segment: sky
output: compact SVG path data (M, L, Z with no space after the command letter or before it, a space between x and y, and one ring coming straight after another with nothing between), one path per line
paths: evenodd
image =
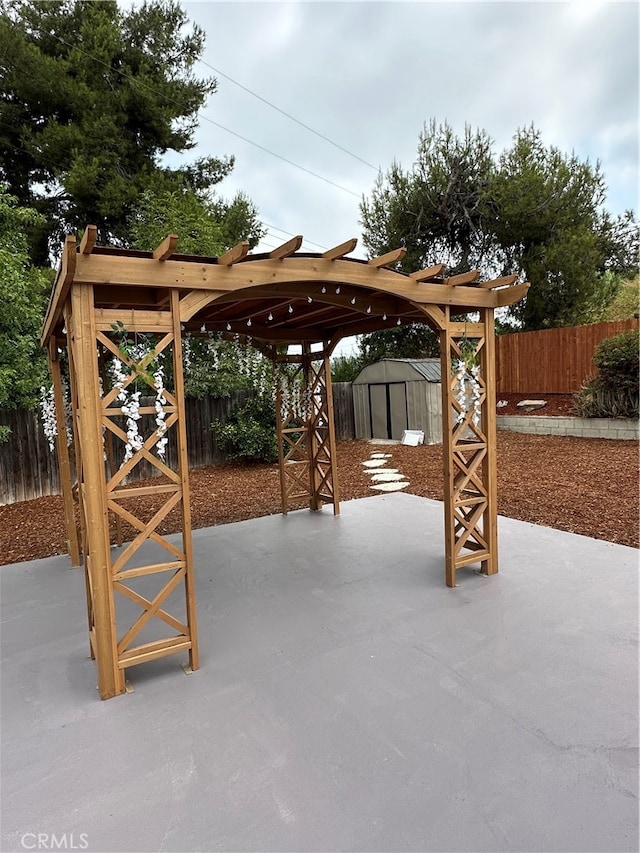
M419 135L425 123L447 121L459 135L467 124L484 129L494 140L496 154L509 146L517 129L534 123L544 142L593 162L600 160L608 188L606 207L613 215L638 207L638 6L635 2L400 2L364 2L182 2L189 19L206 30L206 48L195 74L216 77L219 86L201 111L194 156L233 154L237 160L233 173L219 185L219 193L228 199L240 190L252 199L268 232L259 248L269 249L300 233L306 238L302 249L316 252L361 235L359 203L372 189L379 169L385 172L395 159L407 170L415 160ZM332 142L328 142L281 113L279 108ZM367 257L361 239L353 257Z

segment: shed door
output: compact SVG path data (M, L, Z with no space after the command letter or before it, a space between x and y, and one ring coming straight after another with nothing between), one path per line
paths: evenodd
M371 430L371 437L376 438L400 440L404 430L408 428L406 388L404 382L396 382L392 383L383 383L369 384L369 395Z
M390 437L395 440L402 440L404 430L408 429L406 383L394 383L388 385L390 421L391 422Z

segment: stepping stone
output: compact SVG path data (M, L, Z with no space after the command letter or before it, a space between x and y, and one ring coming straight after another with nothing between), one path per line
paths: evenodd
M393 482L383 483L376 485L369 486L372 489L387 492L391 492L403 489L410 485L410 481L404 481L402 482Z
M385 482L400 481L405 479L405 476L396 471L382 471L381 473L377 473L372 476L372 480L375 482Z
M374 467L378 468L386 464L385 460L379 459L374 459L370 460L362 461L362 465L368 468L374 468Z
M369 458L376 459L382 459L391 458L392 454L378 453L372 453Z
M532 410L542 408L546 405L546 401L542 400L532 400L525 400L521 401L516 404L517 408L522 408L526 410Z
M369 468L364 472L373 476L376 475L386 473L397 473L397 469L374 468Z

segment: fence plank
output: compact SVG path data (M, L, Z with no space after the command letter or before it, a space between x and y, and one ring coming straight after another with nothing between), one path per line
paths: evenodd
M333 394L333 402L335 433L337 440L347 440L355 438L355 427L353 401L353 391L352 384L348 382L338 382L332 384Z
M502 335L496 338L497 394L519 393L528 394L575 393L595 370L592 359L598 342L628 329L637 329L640 322L637 318L605 323Z

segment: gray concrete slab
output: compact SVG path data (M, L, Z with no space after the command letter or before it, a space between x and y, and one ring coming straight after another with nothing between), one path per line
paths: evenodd
M401 493L344 503L342 517L304 511L194 532L202 669L185 676L179 655L128 670L136 692L103 703L98 699L93 663L87 658L83 576L61 557L2 568L2 850L81 849L96 851L625 851L638 850L638 551L508 519L499 519L501 574L488 579L465 569L454 591L443 586L442 504Z

